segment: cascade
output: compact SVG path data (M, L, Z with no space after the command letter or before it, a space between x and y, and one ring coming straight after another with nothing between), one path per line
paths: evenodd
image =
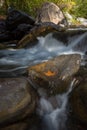
M63 54L67 54L78 53L82 55L87 49L87 45L85 39L87 35L87 32L83 33L78 36L69 37L68 39L68 43L65 43L61 41L54 38L51 32L47 36L43 37L38 37L38 43L34 46L30 48L22 49L12 49L4 50L0 50L0 77L1 75L4 76L4 75L6 76L10 75L14 77L15 76L20 75L24 73L26 68L30 66L35 64L40 63L47 60L59 55ZM67 46L65 45L68 44Z
M66 125L67 115L67 106L69 94L70 94L74 87L75 80L74 78L70 85L69 90L65 93L57 95L55 97L57 101L58 105L56 109L54 109L52 104L50 104L52 103L48 101L45 97L41 97L40 101L38 105L39 106L37 110L38 114L41 116L42 122L42 127L39 129L44 130L44 129L47 130L65 130L66 126L65 123Z

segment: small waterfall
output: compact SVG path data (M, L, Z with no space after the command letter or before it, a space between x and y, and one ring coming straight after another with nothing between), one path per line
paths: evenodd
M42 125L40 129L43 130L66 130L66 126L65 126L67 118L67 114L66 107L67 109L68 96L72 90L74 86L75 80L75 78L71 83L69 89L66 93L59 95L58 95L55 97L58 103L58 106L55 110L52 104L46 99L43 97L41 97L39 104L39 108L37 110L38 113L41 117L42 121Z
M87 50L87 42L86 44L87 38L87 32L84 33L80 35L78 35L71 37L67 37L67 43L64 43L61 39L61 41L57 39L54 38L52 33L48 34L45 38L42 37L38 38L41 44L47 51L52 52L56 51L57 55L58 54L65 52L68 52L66 53L71 52L72 53L73 52L77 52L75 51L79 52L80 50L80 52L85 51ZM68 46L65 45L68 44Z
M74 51L78 51L85 52L87 49L87 32L83 33L83 34L79 36L75 36L75 40L74 38L70 39L70 41L67 41L70 43L68 47L68 48L73 50Z
M50 33L46 36L44 37L46 38L42 37L38 37L39 42L42 47L49 52L60 51L62 51L64 47L65 49L66 47L63 42L56 40L58 39L53 38L53 35L54 34Z

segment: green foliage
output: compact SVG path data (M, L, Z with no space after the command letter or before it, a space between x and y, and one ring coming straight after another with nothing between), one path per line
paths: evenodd
M75 0L76 4L77 5L73 7L71 11L71 14L73 14L77 17L82 17L87 18L87 0Z
M79 21L75 18L74 17L71 21L72 24L75 25L80 25L81 24L80 21Z
M76 17L83 17L87 18L87 0L3 0L4 2L4 7L1 7L0 9L0 13L4 13L3 12L5 13L9 5L10 7L10 5L13 6L18 9L26 12L33 16L36 16L36 14L38 10L44 2L50 1L48 2L53 2L59 6L63 11L66 11L70 13Z

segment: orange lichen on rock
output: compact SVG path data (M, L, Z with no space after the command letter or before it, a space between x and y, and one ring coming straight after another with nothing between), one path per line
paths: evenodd
M43 73L47 76L54 76L55 74L56 73L49 70L48 71Z

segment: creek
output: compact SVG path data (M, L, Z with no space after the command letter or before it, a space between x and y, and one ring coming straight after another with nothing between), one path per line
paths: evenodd
M37 37L38 42L37 43L36 45L32 47L28 47L24 49L14 49L0 50L0 77L8 77L6 76L15 77L21 75L24 73L25 73L26 68L28 67L47 60L59 55L66 54L70 54L77 53L82 55L83 56L87 49L87 44L85 43L87 39L87 32L85 32L85 33L77 35L71 36L72 37L67 37L67 41L65 42L61 40L56 39L53 35L54 34L50 33L44 37Z
M84 60L84 56L86 56L87 50L87 32L84 33L75 35L67 37L67 41L65 42L62 40L55 38L54 34L50 33L44 37L37 37L37 44L31 47L29 47L21 49L14 49L0 50L0 77L16 77L24 74L25 72L26 74L26 69L30 66L46 61L49 59L50 59L59 55L65 54L71 54L75 53L76 54L80 54L82 57L82 65L84 65L87 61ZM41 123L40 130L67 130L65 125L67 120L67 110L68 96L71 92L74 85L75 80L73 80L70 85L69 90L65 93L60 95L55 95L56 102L57 104L55 109L49 100L47 100L42 94L38 105L37 112L38 115L41 119ZM30 130L36 130L39 128L33 128Z
M42 118L42 127L39 129L44 130L44 129L47 130L66 130L66 124L65 126L67 119L67 108L68 98L71 91L72 91L75 80L75 78L71 83L69 89L66 93L60 94L55 96L55 98L57 102L57 106L55 109L53 106L47 99L44 98L46 97L41 97L39 104L39 109L37 110L39 114Z

